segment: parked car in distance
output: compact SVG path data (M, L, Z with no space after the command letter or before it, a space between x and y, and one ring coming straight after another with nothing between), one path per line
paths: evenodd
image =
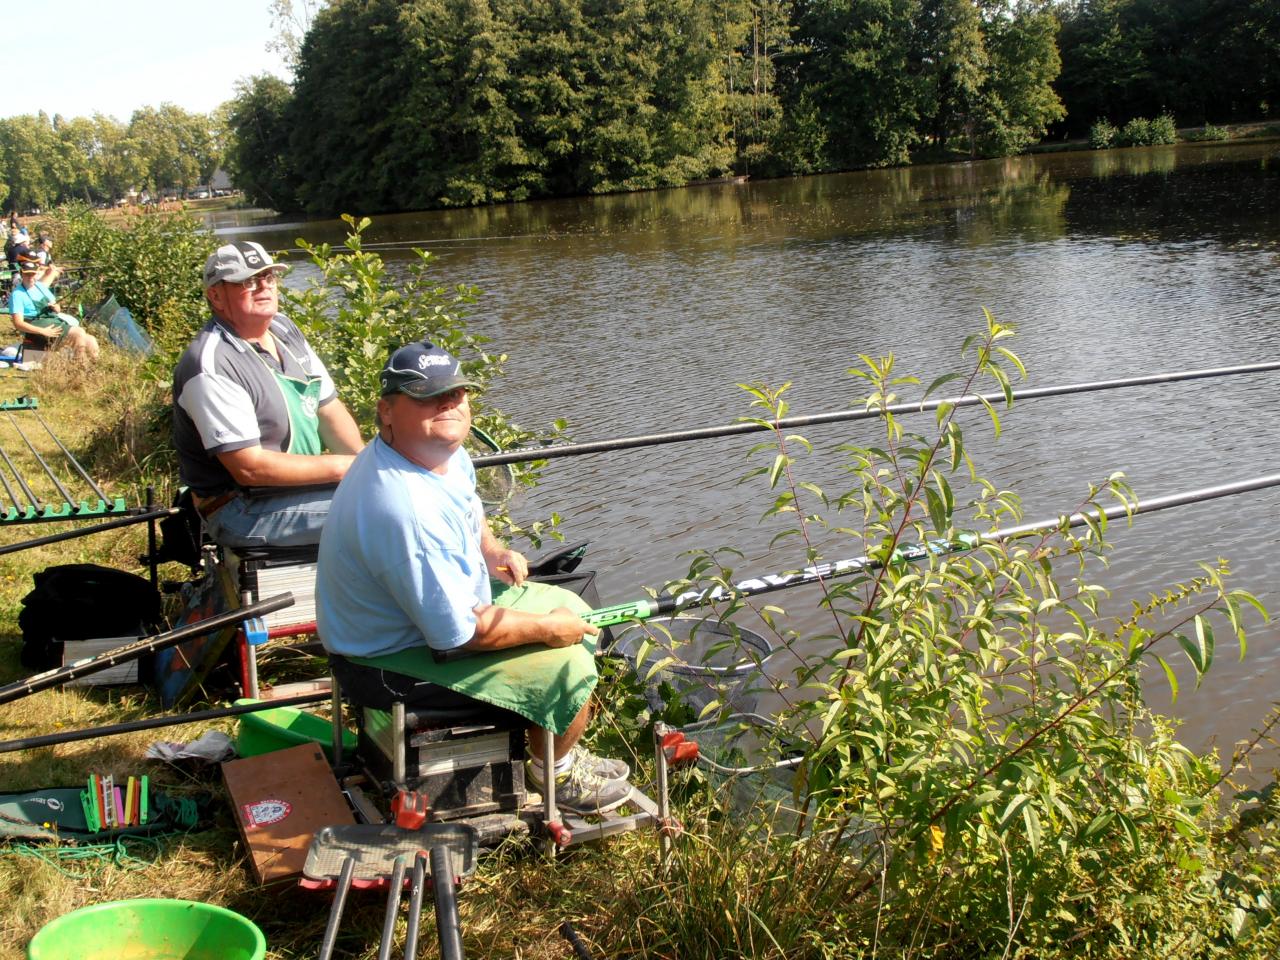
M211 196L207 189L201 189L196 191L192 194L192 198L198 200L207 199Z

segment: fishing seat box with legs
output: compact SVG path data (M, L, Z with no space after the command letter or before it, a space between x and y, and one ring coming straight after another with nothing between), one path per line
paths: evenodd
M241 594L250 604L290 591L296 600L293 605L266 615L263 619L268 629L314 622L316 617L315 588L318 545L293 547L224 548L224 560L233 571Z
M370 774L383 781L396 781L396 751L403 751L403 786L425 793L430 805L430 819L442 820L518 811L525 805L526 795L524 769L525 749L523 728L504 721L495 722L491 712L483 708L471 711L417 709L405 710L399 706L391 712L364 707L357 707L359 733L357 750ZM403 715L398 737L395 717L402 709Z

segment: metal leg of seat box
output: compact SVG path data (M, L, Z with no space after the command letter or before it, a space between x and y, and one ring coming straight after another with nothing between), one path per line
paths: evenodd
M247 689L245 693L249 699L259 699L259 693L258 668L256 656L256 646L250 642L246 632L242 630L241 634L243 655L246 671ZM250 591L241 591L241 606L249 606L254 602Z
M344 760L343 747L343 737L344 723L340 684L336 675L331 669L330 673L331 693L332 734L332 749L333 765L335 769L341 768Z
M550 730L544 730L542 755L543 781L542 789L544 808L544 825L547 833L546 852L549 857L554 857L560 845L567 845L571 837L559 821L555 792L555 781L556 777L553 735Z
M406 789L406 765L405 706L403 701L395 701L392 705L392 746L393 782L396 789Z

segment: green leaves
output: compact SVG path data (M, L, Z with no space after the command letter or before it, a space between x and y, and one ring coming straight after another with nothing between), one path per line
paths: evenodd
M787 632L785 611L735 598L715 613L770 630L787 646L785 666L772 669L779 740L802 743L799 768L786 781L791 813L773 813L774 844L792 858L825 836L875 836L874 854L832 843L823 883L849 883L848 940L897 956L1006 953L1066 960L1078 956L1164 950L1198 928L1226 930L1230 919L1213 890L1215 870L1242 853L1217 820L1220 773L1213 758L1193 755L1145 702L1148 660L1178 697L1182 652L1201 684L1214 664L1218 636L1228 629L1243 647L1247 622L1263 611L1252 597L1226 589L1226 564L1203 565L1193 578L1133 607L1116 623L1100 603L1109 592L1093 575L1115 529L1099 511L1112 500L1131 507L1136 497L1119 473L1088 485L1073 511L1090 517L1080 530L1063 520L1054 530L1000 542L981 535L1022 522L1020 498L982 478L965 448L962 428L984 411L943 403L934 418L882 415L877 436L851 437L841 446L848 480L839 494L803 480L809 447L804 438L775 431L752 449L744 482L759 484L775 550L791 552L793 567L820 565L827 557L866 555L866 564L824 581L815 601L831 622L830 636L796 638ZM1012 331L986 312L984 330L965 341L963 372L933 378L929 392L957 381L968 394L994 381L1005 399L984 409L999 433L1014 379L1027 373L1008 343ZM898 372L893 356L865 356L855 372L868 409L882 409L919 382ZM700 550L676 591L731 583L736 553ZM756 424L771 425L784 407L787 387L745 386ZM920 924L920 904L928 902L928 923ZM744 815L737 809L722 813L732 823Z

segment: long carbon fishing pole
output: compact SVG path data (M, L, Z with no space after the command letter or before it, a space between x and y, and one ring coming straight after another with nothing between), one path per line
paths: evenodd
M171 507L157 509L139 514L117 518L102 523L6 545L0 547L0 556L54 543L86 536L116 528L147 522L182 513L181 509ZM153 547L151 554L156 553Z
M98 498L104 502L109 502L108 496L95 482L69 450L56 435L48 424L37 410L33 413L49 435L74 468L90 487Z
M47 474L65 503L70 507L74 506L76 501L72 494L62 483L52 470L31 441L21 429L11 412L6 411L9 419L15 429L37 461Z
M945 404L958 407L1003 403L1007 399L1003 393L996 392L890 405L882 409L849 409L808 416L787 417L767 424L742 423L539 448L516 449L472 458L476 467L585 455L712 438L831 423L875 419L886 413L898 415L931 411ZM1156 384L1241 375L1280 370L1280 361L1225 367L1200 369L1102 381L1093 381L1012 391L1013 400L1025 400L1128 388Z
M1280 474L1271 474L1243 481L1192 490L1126 505L1092 509L1055 518L1027 523L986 534L962 533L954 539L939 539L903 545L895 550L887 560L888 565L907 563L932 555L938 556L967 552L984 543L995 543L1056 529L1064 524L1071 529L1104 518L1111 520L1131 514L1138 515L1263 489L1280 486ZM745 598L882 568L886 561L864 555L858 557L812 565L795 571L753 577L727 586L631 601L597 609L581 615L587 622L600 627L653 618L729 600ZM432 651L436 662L445 662L473 655L474 651L456 648L448 651Z
M261 601L165 632L146 637L90 658L37 674L19 681L0 687L0 705L8 703L77 678L95 673L116 665L136 660L147 654L170 648L195 637L291 606L295 602L292 593L284 593Z
M4 489L14 506L16 512L21 513L23 508L14 490L3 471L0 471L0 484L3 484ZM0 448L1 453L3 448Z
M43 504L31 489L19 472L6 451L0 445L0 456L29 500L32 507L38 511L43 509ZM22 509L15 496L14 501L17 508Z
M225 718L282 707L303 706L331 699L331 693L319 692L289 698L181 714L144 719L103 726L36 736L0 742L0 753L31 749L136 732L145 730Z

